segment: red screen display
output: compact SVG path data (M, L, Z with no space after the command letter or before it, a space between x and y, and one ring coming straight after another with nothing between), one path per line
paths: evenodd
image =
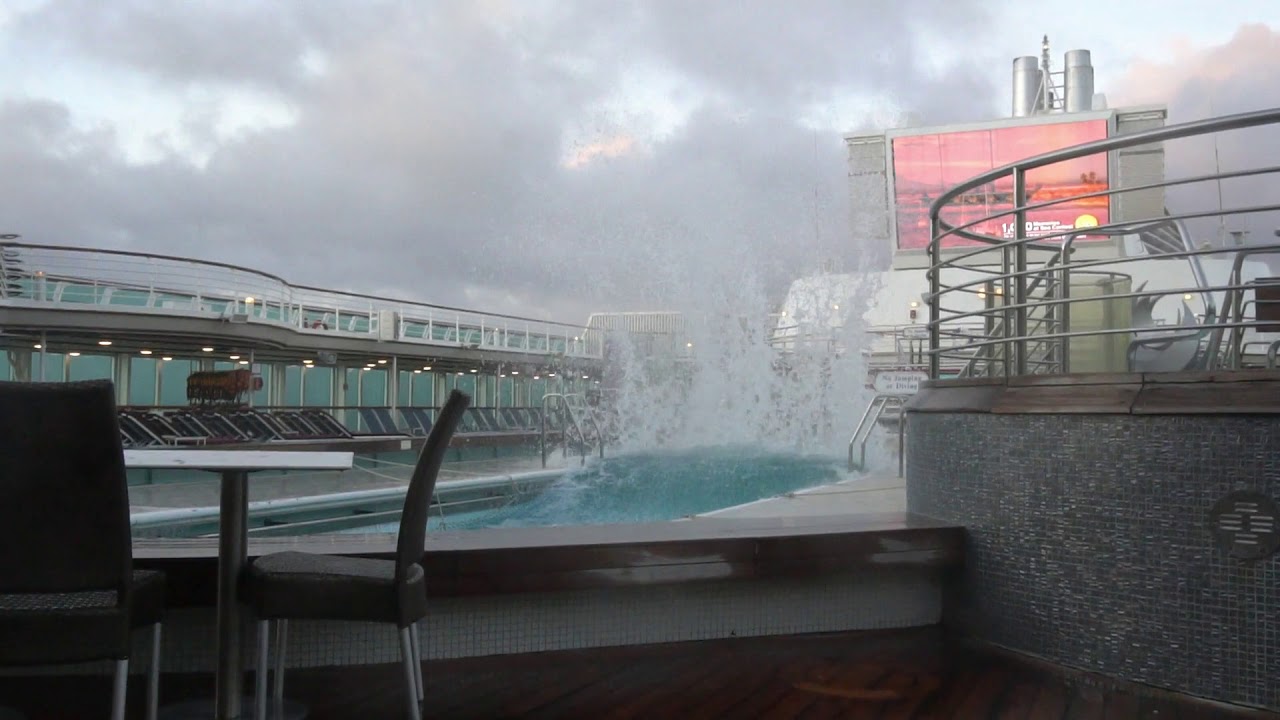
M892 140L898 249L924 249L930 242L929 205L945 191L988 170L1044 153L1107 138L1107 120L1082 121L898 137ZM1027 173L1028 204L1068 198L1107 189L1107 154L1101 153L1032 170ZM1011 177L1006 177L955 199L942 213L942 219L953 225L968 223L985 216L1008 213L968 228L969 232L1001 238L1015 238ZM1076 228L1109 223L1109 196L1069 200L1027 213L1027 236L1035 237ZM971 240L949 236L942 242L943 247L978 244ZM1077 241L1103 239L1099 236L1081 236Z

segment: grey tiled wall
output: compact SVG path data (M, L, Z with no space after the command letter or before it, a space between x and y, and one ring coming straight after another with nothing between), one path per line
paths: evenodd
M996 644L1068 665L1222 701L1280 709L1280 554L1254 562L1236 560L1215 544L1209 515L1218 499L1235 490L1253 490L1280 502L1280 417L1206 416L909 414L907 439L908 510L966 525L969 537L963 574L947 620Z

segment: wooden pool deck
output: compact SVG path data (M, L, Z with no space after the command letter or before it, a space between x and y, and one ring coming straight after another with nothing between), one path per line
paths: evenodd
M427 662L426 718L581 718L622 720L632 718L872 718L878 720L913 718L1006 718L1068 720L1103 718L1275 718L1274 714L1209 704L1136 686L1120 688L1088 675L1068 676L1016 657L977 650L948 639L939 629L927 629L722 640L483 657ZM293 670L287 678L287 696L309 706L313 720L403 718L401 670L397 664ZM102 675L0 679L0 701L26 712L31 720L99 717L107 706L110 679ZM208 695L213 678L205 675L165 676L161 705ZM130 718L142 718L142 678L136 678L130 694Z

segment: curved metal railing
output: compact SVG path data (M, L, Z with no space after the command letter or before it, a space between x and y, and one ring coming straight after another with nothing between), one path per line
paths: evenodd
M1280 243L1235 245L1207 240L1227 222L1275 221L1280 203L1245 205L1151 216L1114 219L1088 227L1069 227L1031 236L1030 219L1038 212L1075 201L1122 196L1171 188L1280 176L1280 166L1253 167L1115 187L1034 202L1028 176L1050 165L1101 154L1208 136L1280 123L1280 107L1170 126L1110 138L1036 156L981 174L943 193L930 207L928 354L931 378L944 377L947 369L962 366L961 376L1013 376L1095 371L1136 371L1149 372L1267 367L1267 349L1280 331L1280 278L1270 278L1263 264L1245 262L1269 254L1280 255ZM955 222L963 196L997 187L1012 187L1012 204L977 219ZM980 227L997 220L1012 224L1012 238L983 234ZM1162 285L1176 261L1187 263L1185 281ZM1088 240L1110 241L1115 253L1080 252ZM1174 316L1157 317L1156 305L1181 296ZM1195 223L1217 226L1196 237Z
M82 307L95 305L114 312L169 312L201 317L236 319L291 327L300 332L372 337L378 339L592 358L603 357L603 339L588 336L580 326L525 317L481 312L373 295L291 284L276 275L225 263L128 251L4 242L0 244L1 304L17 306L32 303Z

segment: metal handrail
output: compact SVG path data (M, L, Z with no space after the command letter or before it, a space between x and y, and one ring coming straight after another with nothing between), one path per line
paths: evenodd
M113 311L130 311L131 305L111 302L112 293L129 292L145 294L148 308L166 301L197 315L212 317L243 314L247 320L288 326L307 332L388 335L388 329L380 326L385 318L395 322L394 334L402 339L433 344L505 348L530 352L594 358L603 357L603 339L587 336L580 325L513 315L484 312L389 297L291 284L276 275L221 262L129 251L9 242L0 242L0 248L18 253L24 261L23 277L31 283L31 299L8 297L4 301L19 305L25 302L110 305ZM49 288L61 283L85 287L79 302L53 296ZM359 330L348 327L354 318L359 320ZM405 336L406 327L411 327L419 333Z
M546 468L547 454L547 417L548 401L557 398L563 407L560 432L562 456L567 457L568 446L565 416L573 426L582 444L581 459L584 466L587 453L588 441L574 413L570 398L580 399L583 401L580 407L586 411L586 416L596 432L597 446L600 458L604 458L604 437L594 413L585 401L585 395L581 393L546 393L542 399L539 443L542 467Z
M1228 171L1105 190L1028 204L1027 173L1035 169L1091 155L1208 134L1280 123L1280 107L1272 109L1192 122L1109 138L1039 155L988 171L945 191L929 208L932 236L928 249L931 263L927 272L930 288L925 297L928 312L928 358L930 377L939 378L943 358L968 358L970 366L985 347L1006 346L1004 375L1023 375L1046 370L1033 348L1055 341L1061 344L1063 364L1047 371L1070 372L1065 349L1071 338L1127 334L1140 339L1148 333L1187 330L1186 337L1170 336L1168 342L1202 342L1191 364L1207 368L1239 368L1245 359L1246 334L1265 324L1248 316L1245 293L1258 285L1245 279L1242 270L1245 256L1263 253L1280 253L1280 244L1254 245L1245 250L1235 247L1196 247L1187 228L1185 220L1270 212L1280 208L1273 204L1218 209L1116 221L1083 230L1074 228L1029 238L1026 212L1080 199L1224 179L1280 173L1280 166ZM1084 269L1151 260L1151 256L1121 256L1085 261L1069 261L1069 245L1081 234L1113 236L1139 233L1157 250L1183 248L1179 251L1158 254L1163 258L1184 258L1190 265L1195 287L1179 289L1160 288L1071 298L1067 291L1036 298L1039 280L1049 275L1074 273ZM1206 309L1204 324L1127 327L1105 323L1097 329L1075 330L1070 322L1057 322L1075 303L1156 298L1183 292L1200 296ZM1013 207L962 224L952 225L941 216L957 198L1000 180L1013 181ZM993 284L1004 290L1002 300L977 311L944 306L944 299L958 293L974 294ZM959 348L942 343L952 322L985 318L989 321L984 336ZM1227 284L1211 284L1200 262L1202 255L1234 254L1231 276ZM972 231L974 226L1001 217L1014 219L1014 237L1008 240ZM942 242L951 236L979 242L977 247L943 253ZM980 276L944 284L943 272L957 268ZM1047 260L1028 262L1031 251L1052 251ZM1032 314L1038 309L1046 311L1039 322ZM1055 327L1044 327L1052 314ZM1219 306L1215 299L1219 292L1225 301ZM1207 346L1202 343L1205 333L1211 334Z
M847 466L850 471L865 469L866 459L866 446L884 411L891 405L899 410L899 477L903 476L904 452L903 434L905 430L901 413L901 408L910 396L895 394L876 394L868 405L848 443L847 458ZM860 446L860 458L858 464L854 463L854 445Z

